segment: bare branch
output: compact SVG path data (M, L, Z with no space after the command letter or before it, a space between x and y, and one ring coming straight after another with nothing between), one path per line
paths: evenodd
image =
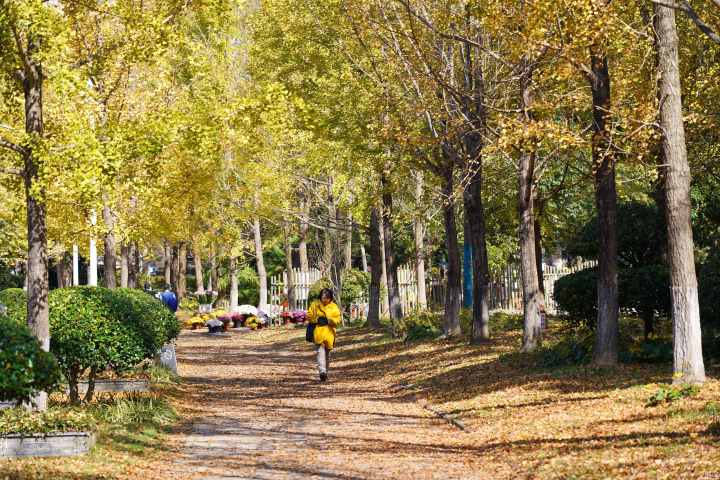
M2 147L13 151L19 154L24 157L28 155L29 151L25 148L21 146L7 140L0 138L0 147Z
M651 0L651 2L657 5L678 10L685 12L690 19L709 39L720 46L720 35L712 29L713 28L703 21L687 1L683 0L679 3L669 2L661 0ZM716 6L720 7L720 0L712 0Z

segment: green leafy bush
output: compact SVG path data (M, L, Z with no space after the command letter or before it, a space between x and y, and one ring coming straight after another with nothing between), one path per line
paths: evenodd
M3 290L13 288L21 288L23 284L23 277L14 273L10 267L0 261L0 290Z
M419 310L410 313L395 323L393 332L395 336L402 337L409 342L433 339L439 337L442 333L442 316L426 310Z
M188 311L193 312L197 311L199 307L199 302L196 298L190 297L186 297L181 299L179 303L179 309Z
M25 292L20 288L10 288L0 291L0 304L4 305L7 309L7 316L18 323L25 325L27 322L27 297Z
M13 319L0 315L0 401L27 401L39 391L51 391L57 387L61 380L60 372L54 356L50 353L43 351L39 342L27 327Z
M238 300L239 304L259 305L259 279L255 270L249 267L245 267L238 272Z
M309 290L308 297L309 301L311 301L319 299L321 290L325 288L332 290L335 288L332 283L328 278L323 277L318 280L312 284Z
M673 348L672 341L668 339L649 339L643 341L636 345L630 347L629 351L625 352L621 352L621 360L625 362L650 363L668 363L673 361Z
M538 362L540 366L548 368L589 363L592 358L592 351L594 343L594 333L590 330L586 328L580 328L575 331L564 336L559 341L545 344L537 350Z
M578 324L594 325L594 321L597 313L597 269L591 268L582 270L562 277L556 281L554 288L554 297L559 309L567 313L571 322Z
M667 267L663 265L644 265L620 270L618 278L619 302L621 308L635 310L646 322L646 330L652 330L652 322L655 314L666 315L670 312L670 300L669 275ZM598 274L596 268L582 270L562 277L555 283L554 297L559 308L567 313L571 323L583 325L594 328L597 312L597 284Z
M680 399L690 397L696 395L700 391L699 387L692 385L686 385L682 386L663 386L659 388L657 392L650 397L646 403L646 407L654 407L664 403L671 403Z
M123 316L128 314L130 308L128 300L116 295L110 290L100 287L74 287L52 291L49 297L51 328L51 350L55 355L70 386L71 399L76 403L79 399L77 389L78 381L84 373L89 371L89 378L92 383L98 373L108 370L112 370L119 374L127 371L155 352L149 350L147 342L147 333L140 330L138 325L127 321Z
M112 310L114 314L120 315L123 323L131 326L143 336L147 356L151 357L165 344L178 336L181 329L180 324L174 314L168 310L160 300L140 290L119 288L111 291L111 296L113 301Z
M351 269L346 271L343 275L342 282L341 301L344 306L347 306L358 301L366 296L369 290L370 282L370 273L355 269Z
M19 407L10 409L0 410L0 435L17 434L55 433L77 431L90 431L95 430L96 423L92 416L85 412L70 408L54 407L42 412L32 412Z

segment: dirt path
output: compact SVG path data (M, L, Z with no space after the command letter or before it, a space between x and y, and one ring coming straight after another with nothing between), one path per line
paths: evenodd
M303 342L300 329L244 333L234 332L224 337L211 337L193 332L184 332L178 343L179 370L185 381L181 394L189 419L175 439L182 453L173 466L175 478L228 479L446 479L463 479L511 476L512 468L500 473L495 463L492 471L483 471L477 449L466 434L435 417L412 400L400 400L372 378L373 364L351 356L344 359L343 351L352 351L353 345L340 346L332 363L330 383L322 384L317 381L310 345Z

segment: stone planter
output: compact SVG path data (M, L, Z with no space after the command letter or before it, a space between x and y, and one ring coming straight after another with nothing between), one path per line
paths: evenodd
M14 402L0 402L0 410L5 409L12 408L16 406L16 403Z
M149 384L147 380L99 380L95 382L95 393L131 393L129 392L137 393L148 392L150 389ZM84 396L87 391L88 387L88 382L79 382L78 386L79 394ZM69 393L69 389L66 389L66 393Z
M88 432L67 432L63 433L37 434L29 435L12 434L5 436L0 436L0 458L30 457L34 456L39 457L74 456L87 453L95 444L95 434Z
M200 304L198 308L198 310L200 314L209 313L213 310L213 305L211 304Z

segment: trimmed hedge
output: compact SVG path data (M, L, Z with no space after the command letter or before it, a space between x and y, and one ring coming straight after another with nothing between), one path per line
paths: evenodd
M0 291L0 303L7 307L7 316L18 323L23 325L27 323L27 296L23 289L19 288L11 288Z
M39 342L28 327L6 316L0 316L0 381L0 401L28 401L36 394L41 391L53 391L61 381L61 377L57 362L51 353L43 351Z
M105 288L84 286L52 290L49 295L50 315L51 351L56 357L60 367L70 386L72 400L78 402L77 382L88 371L91 384L99 373L109 370L122 374L148 358L152 358L163 345L177 336L180 331L180 325L174 315L157 299L139 290L123 289L110 290ZM15 324L24 324L26 315L25 294L22 290L0 291L0 301L8 306L8 313ZM87 401L93 397L92 389L88 389Z

